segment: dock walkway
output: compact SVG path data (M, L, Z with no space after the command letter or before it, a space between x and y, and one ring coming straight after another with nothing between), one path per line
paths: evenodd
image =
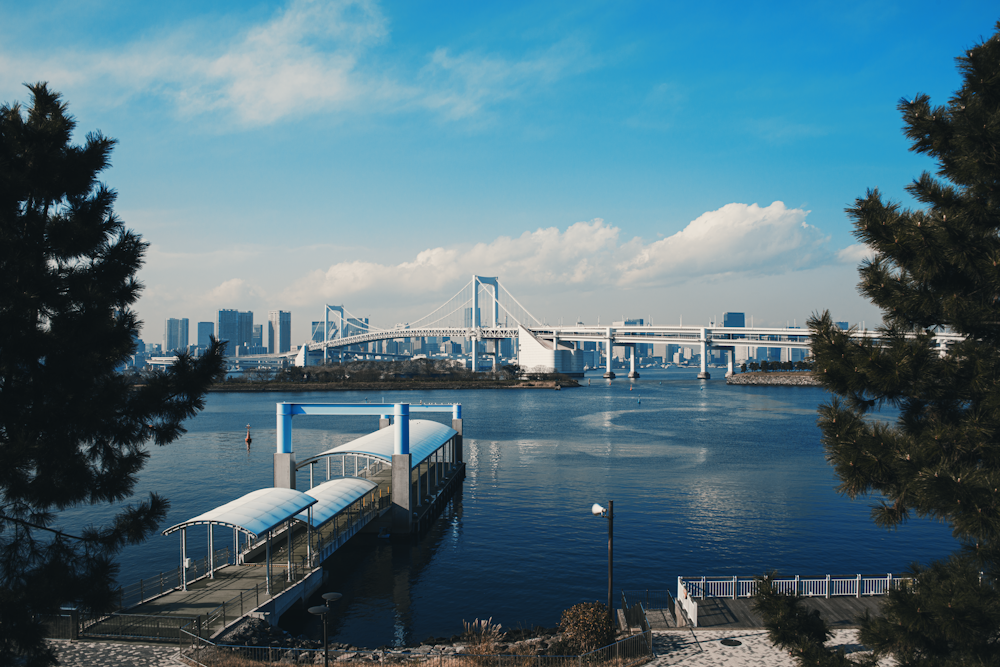
M730 599L724 598L707 598L698 602L698 627L694 630L707 629L717 630L726 629L756 629L763 628L763 620L753 609L753 600L749 598ZM802 608L808 610L818 610L822 619L833 629L850 628L859 628L857 619L867 612L874 616L880 616L883 597L867 597L855 598L849 597L819 598L803 597L800 603Z

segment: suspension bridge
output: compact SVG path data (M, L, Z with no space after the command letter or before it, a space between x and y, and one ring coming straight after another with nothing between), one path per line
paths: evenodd
M335 354L342 360L347 353L356 357L385 357L408 356L375 349L373 343L425 338L462 339L471 341L472 368L476 368L483 355L491 357L495 369L500 355L501 341L517 339L517 355L521 368L543 368L572 375L582 375L586 365L583 361L585 348L597 353L605 366L605 378L614 378L612 363L614 348L631 348L629 377L637 377L635 346L666 343L700 350L700 378L709 379L707 364L709 349L726 352L729 374L733 371L736 347L757 348L808 349L810 345L808 330L793 327L775 328L705 326L666 326L625 324L607 325L551 325L534 316L503 286L498 277L475 276L449 300L418 320L383 329L353 314L342 305L325 305L322 338L311 342L283 356L295 357L295 365L308 365L310 352L322 351L324 364ZM935 338L935 344L941 353L961 336L940 332ZM856 337L877 337L876 332L864 330L851 334Z

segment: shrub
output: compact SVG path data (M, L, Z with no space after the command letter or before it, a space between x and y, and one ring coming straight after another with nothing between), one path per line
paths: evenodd
M501 632L501 624L492 624L492 618L483 620L477 619L470 623L463 621L464 629L463 640L466 644L466 653L475 656L495 655L501 642L505 637L505 633Z
M614 642L615 634L607 606L598 602L577 604L562 613L560 628L567 646L579 653L586 653L608 645Z

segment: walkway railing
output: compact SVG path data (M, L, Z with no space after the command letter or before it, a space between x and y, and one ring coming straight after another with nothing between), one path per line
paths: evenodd
M797 575L793 577L777 578L772 581L777 592L787 595L811 597L849 597L884 596L890 590L912 585L912 577L899 577L889 573L885 575L870 575L803 577ZM747 598L756 595L758 587L758 577L678 577L676 599L691 625L697 626L698 609L695 600L709 598Z
M118 608L108 614L92 615L84 612L79 614L78 637L104 638L178 641L179 628L191 621L191 617L175 617L159 615L131 614L125 611L143 602L159 596L181 586L181 569L162 573L155 577L142 579L137 583L121 587L118 592ZM189 570L189 582L208 574L210 559L206 556L193 562ZM216 569L223 567L230 561L230 551L228 547L215 551Z

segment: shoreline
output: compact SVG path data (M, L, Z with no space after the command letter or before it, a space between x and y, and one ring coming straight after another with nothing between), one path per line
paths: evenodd
M312 383L278 382L230 382L213 384L207 391L220 393L261 392L315 392L338 391L423 391L446 390L487 389L542 389L555 390L565 388L580 387L579 382L573 379L563 380L512 381L426 381L360 382L318 382Z
M821 386L812 371L787 371L761 372L760 371L735 374L726 378L726 385L761 386L803 386L816 387Z

